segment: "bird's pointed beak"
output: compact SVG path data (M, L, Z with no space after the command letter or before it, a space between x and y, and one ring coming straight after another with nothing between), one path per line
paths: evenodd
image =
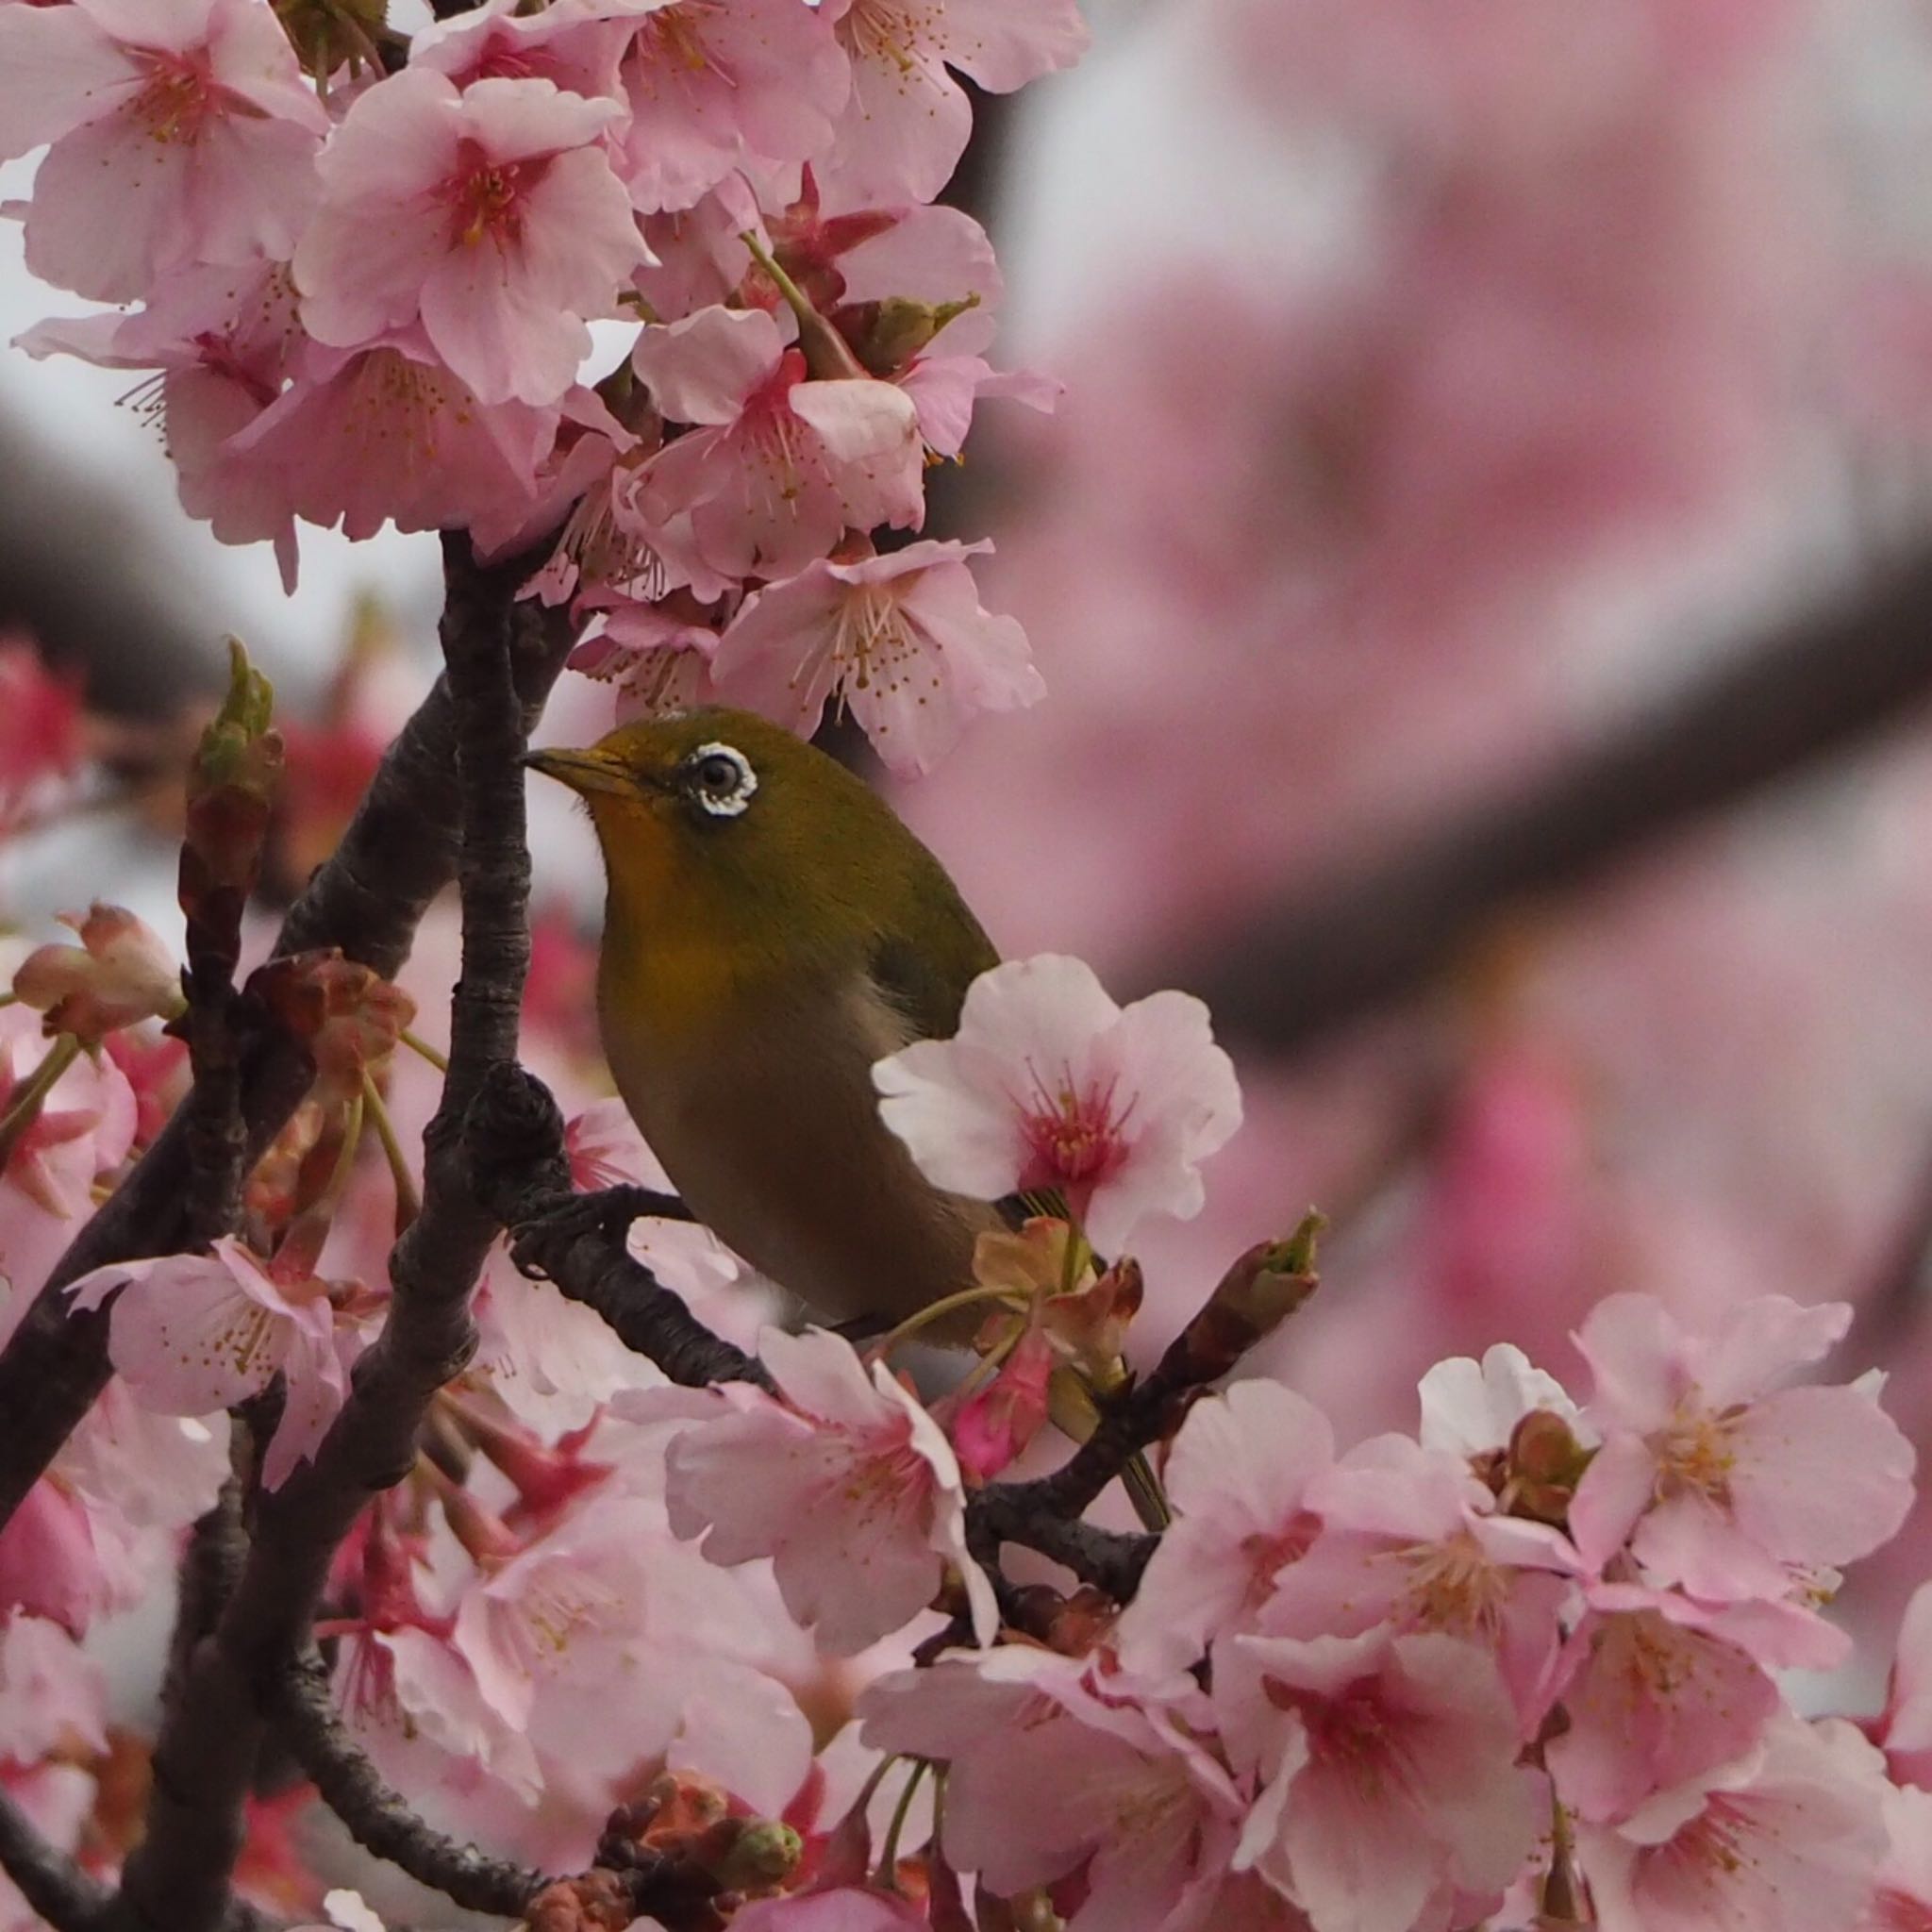
M626 793L636 790L632 775L618 761L594 748L579 749L552 748L530 751L523 758L524 765L553 778L583 795L600 792Z

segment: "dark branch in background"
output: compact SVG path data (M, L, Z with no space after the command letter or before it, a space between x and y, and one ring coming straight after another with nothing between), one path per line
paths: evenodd
M1307 887L1258 922L1214 934L1142 977L1147 985L1184 985L1206 998L1224 1037L1284 1055L1424 985L1513 902L1582 883L1587 877L1778 781L1859 744L1932 700L1932 554L1925 555L1690 682L1604 742L1504 794Z
M455 876L458 848L457 719L445 677L437 683L391 747L337 852L317 873L284 922L276 945L278 956L330 946L391 977L407 957L418 921L430 902ZM8 1422L0 1451L0 1526L5 1523L98 1395L107 1379L107 1310L74 1316L59 1290L97 1266L181 1250L188 1244L194 1108L192 1100L179 1108L121 1187L82 1229L0 1357L0 1413ZM303 1050L273 1032L251 1043L240 1070L249 1163L265 1152L306 1091L312 1071ZM508 616L519 698L525 723L534 721L566 657L573 635L562 613L522 603ZM484 573L466 566L457 577L507 605L527 559Z
M0 490L0 631L18 626L39 643L56 667L81 671L91 703L111 713L147 720L174 713L186 693L217 691L223 677L217 643L225 625L174 558L146 531L126 493L67 463L59 451L10 417L0 421L0 476L12 482Z
M517 1919L550 1880L538 1871L491 1857L476 1847L449 1838L414 1813L349 1739L335 1711L326 1666L312 1650L285 1672L278 1688L276 1714L283 1735L300 1767L359 1845L470 1910Z
M441 1102L426 1132L424 1208L391 1256L392 1302L381 1336L357 1365L350 1396L312 1462L258 1503L253 1541L240 1580L212 1636L195 1649L177 1701L162 1714L144 1837L127 1858L111 1924L117 1932L215 1932L229 1907L229 1878L242 1842L243 1807L271 1705L287 1661L302 1648L335 1551L372 1494L397 1482L412 1465L420 1422L433 1393L466 1366L475 1344L468 1301L497 1224L471 1194L458 1138L468 1106L491 1067L513 1058L528 948L521 694L513 676L515 566L488 571L473 563L465 538L445 538L447 596L441 629L452 740L458 748L463 961L452 1006L452 1045Z
M607 1196L574 1195L564 1149L562 1118L546 1087L521 1067L508 1063L492 1071L470 1113L465 1139L475 1185L500 1223L513 1231L513 1257L525 1272L550 1280L562 1293L598 1312L629 1349L655 1362L674 1382L698 1388L725 1380L769 1385L761 1365L705 1327L679 1298L628 1252L625 1238L639 1191L619 1190L618 1214L608 1212ZM691 1218L680 1203L645 1194L654 1214L675 1207L678 1220Z

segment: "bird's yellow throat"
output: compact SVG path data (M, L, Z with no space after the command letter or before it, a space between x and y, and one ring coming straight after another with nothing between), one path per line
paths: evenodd
M599 995L608 1026L613 1015L664 1041L699 1043L725 1022L756 968L758 956L746 952L725 888L715 869L696 864L652 804L609 793L585 793L603 847L608 883L605 941L600 955Z

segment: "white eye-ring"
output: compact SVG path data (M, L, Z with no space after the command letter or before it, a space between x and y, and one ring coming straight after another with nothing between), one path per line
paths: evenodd
M710 742L698 746L684 762L691 796L705 811L714 816L734 817L744 812L758 788L758 777L748 758L734 746L722 742Z

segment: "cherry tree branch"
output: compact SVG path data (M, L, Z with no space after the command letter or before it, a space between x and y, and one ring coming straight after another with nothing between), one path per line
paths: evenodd
M1206 935L1140 977L1148 985L1185 985L1208 1002L1223 1035L1285 1056L1425 985L1511 903L1576 886L1646 848L1921 713L1932 695L1932 551L1697 675L1593 749L1571 753L1524 784L1402 836L1391 847L1305 886L1262 918Z
M524 1272L551 1281L562 1293L597 1312L628 1348L653 1361L675 1382L692 1388L737 1380L770 1387L761 1364L711 1332L625 1245L628 1224L640 1212L689 1221L690 1213L675 1198L620 1189L619 1214L610 1214L606 1197L572 1192L560 1112L544 1084L519 1066L506 1063L491 1071L471 1111L464 1137L476 1191L513 1236L513 1257Z
M110 1893L46 1840L9 1796L0 1790L0 1869L20 1891L30 1909L58 1932L98 1932Z
M1030 1484L992 1484L968 1499L966 1534L976 1559L991 1574L997 1571L999 1545L1009 1542L1023 1545L1057 1562L1121 1605L1131 1601L1160 1538L1158 1532L1120 1533L1058 1512L1062 1505L1030 1494Z
M996 1577L999 1544L1014 1541L1046 1555L1122 1604L1131 1599L1158 1541L1158 1535L1123 1536L1082 1522L1085 1512L1135 1456L1174 1434L1193 1400L1234 1369L1243 1356L1301 1307L1320 1283L1315 1269L1317 1245L1326 1222L1312 1209L1287 1240L1258 1243L1237 1259L1146 1376L1099 1403L1100 1418L1091 1436L1058 1471L1029 1481L990 1485L968 1500L968 1541L976 1557Z
M175 1701L162 1715L145 1836L127 1859L110 1924L114 1932L210 1932L225 1917L249 1784L278 1678L304 1642L335 1551L372 1494L397 1482L413 1463L418 1428L432 1394L467 1364L476 1342L469 1300L497 1223L472 1193L458 1141L463 1119L491 1069L513 1058L529 946L522 753L526 736L514 672L512 579L475 567L464 537L445 538L447 598L441 629L459 797L462 968L452 1004L451 1051L441 1101L426 1133L424 1208L391 1256L391 1304L382 1333L358 1364L350 1395L313 1460L258 1504L252 1543L239 1581L212 1635L194 1649Z
M0 1448L0 1526L4 1524L100 1392L107 1379L107 1311L72 1313L61 1289L98 1266L181 1250L190 1243L196 1103L185 1101L122 1185L78 1234L0 1356L0 1412L8 1422ZM391 745L335 855L319 869L284 921L275 949L280 956L333 946L387 977L399 970L427 904L455 877L459 844L456 708L447 676L440 679ZM563 614L513 599L529 559L483 568L459 558L451 563L451 587L470 606L493 609L506 626L523 719L534 722L569 650L573 633ZM260 1158L307 1091L313 1071L303 1049L278 1031L268 1031L244 1044L239 1076L249 1164Z
M359 1845L470 1910L517 1919L550 1881L542 1873L491 1857L475 1846L451 1839L415 1813L349 1738L335 1711L326 1665L312 1649L288 1668L278 1682L275 1711L281 1733L300 1767Z

